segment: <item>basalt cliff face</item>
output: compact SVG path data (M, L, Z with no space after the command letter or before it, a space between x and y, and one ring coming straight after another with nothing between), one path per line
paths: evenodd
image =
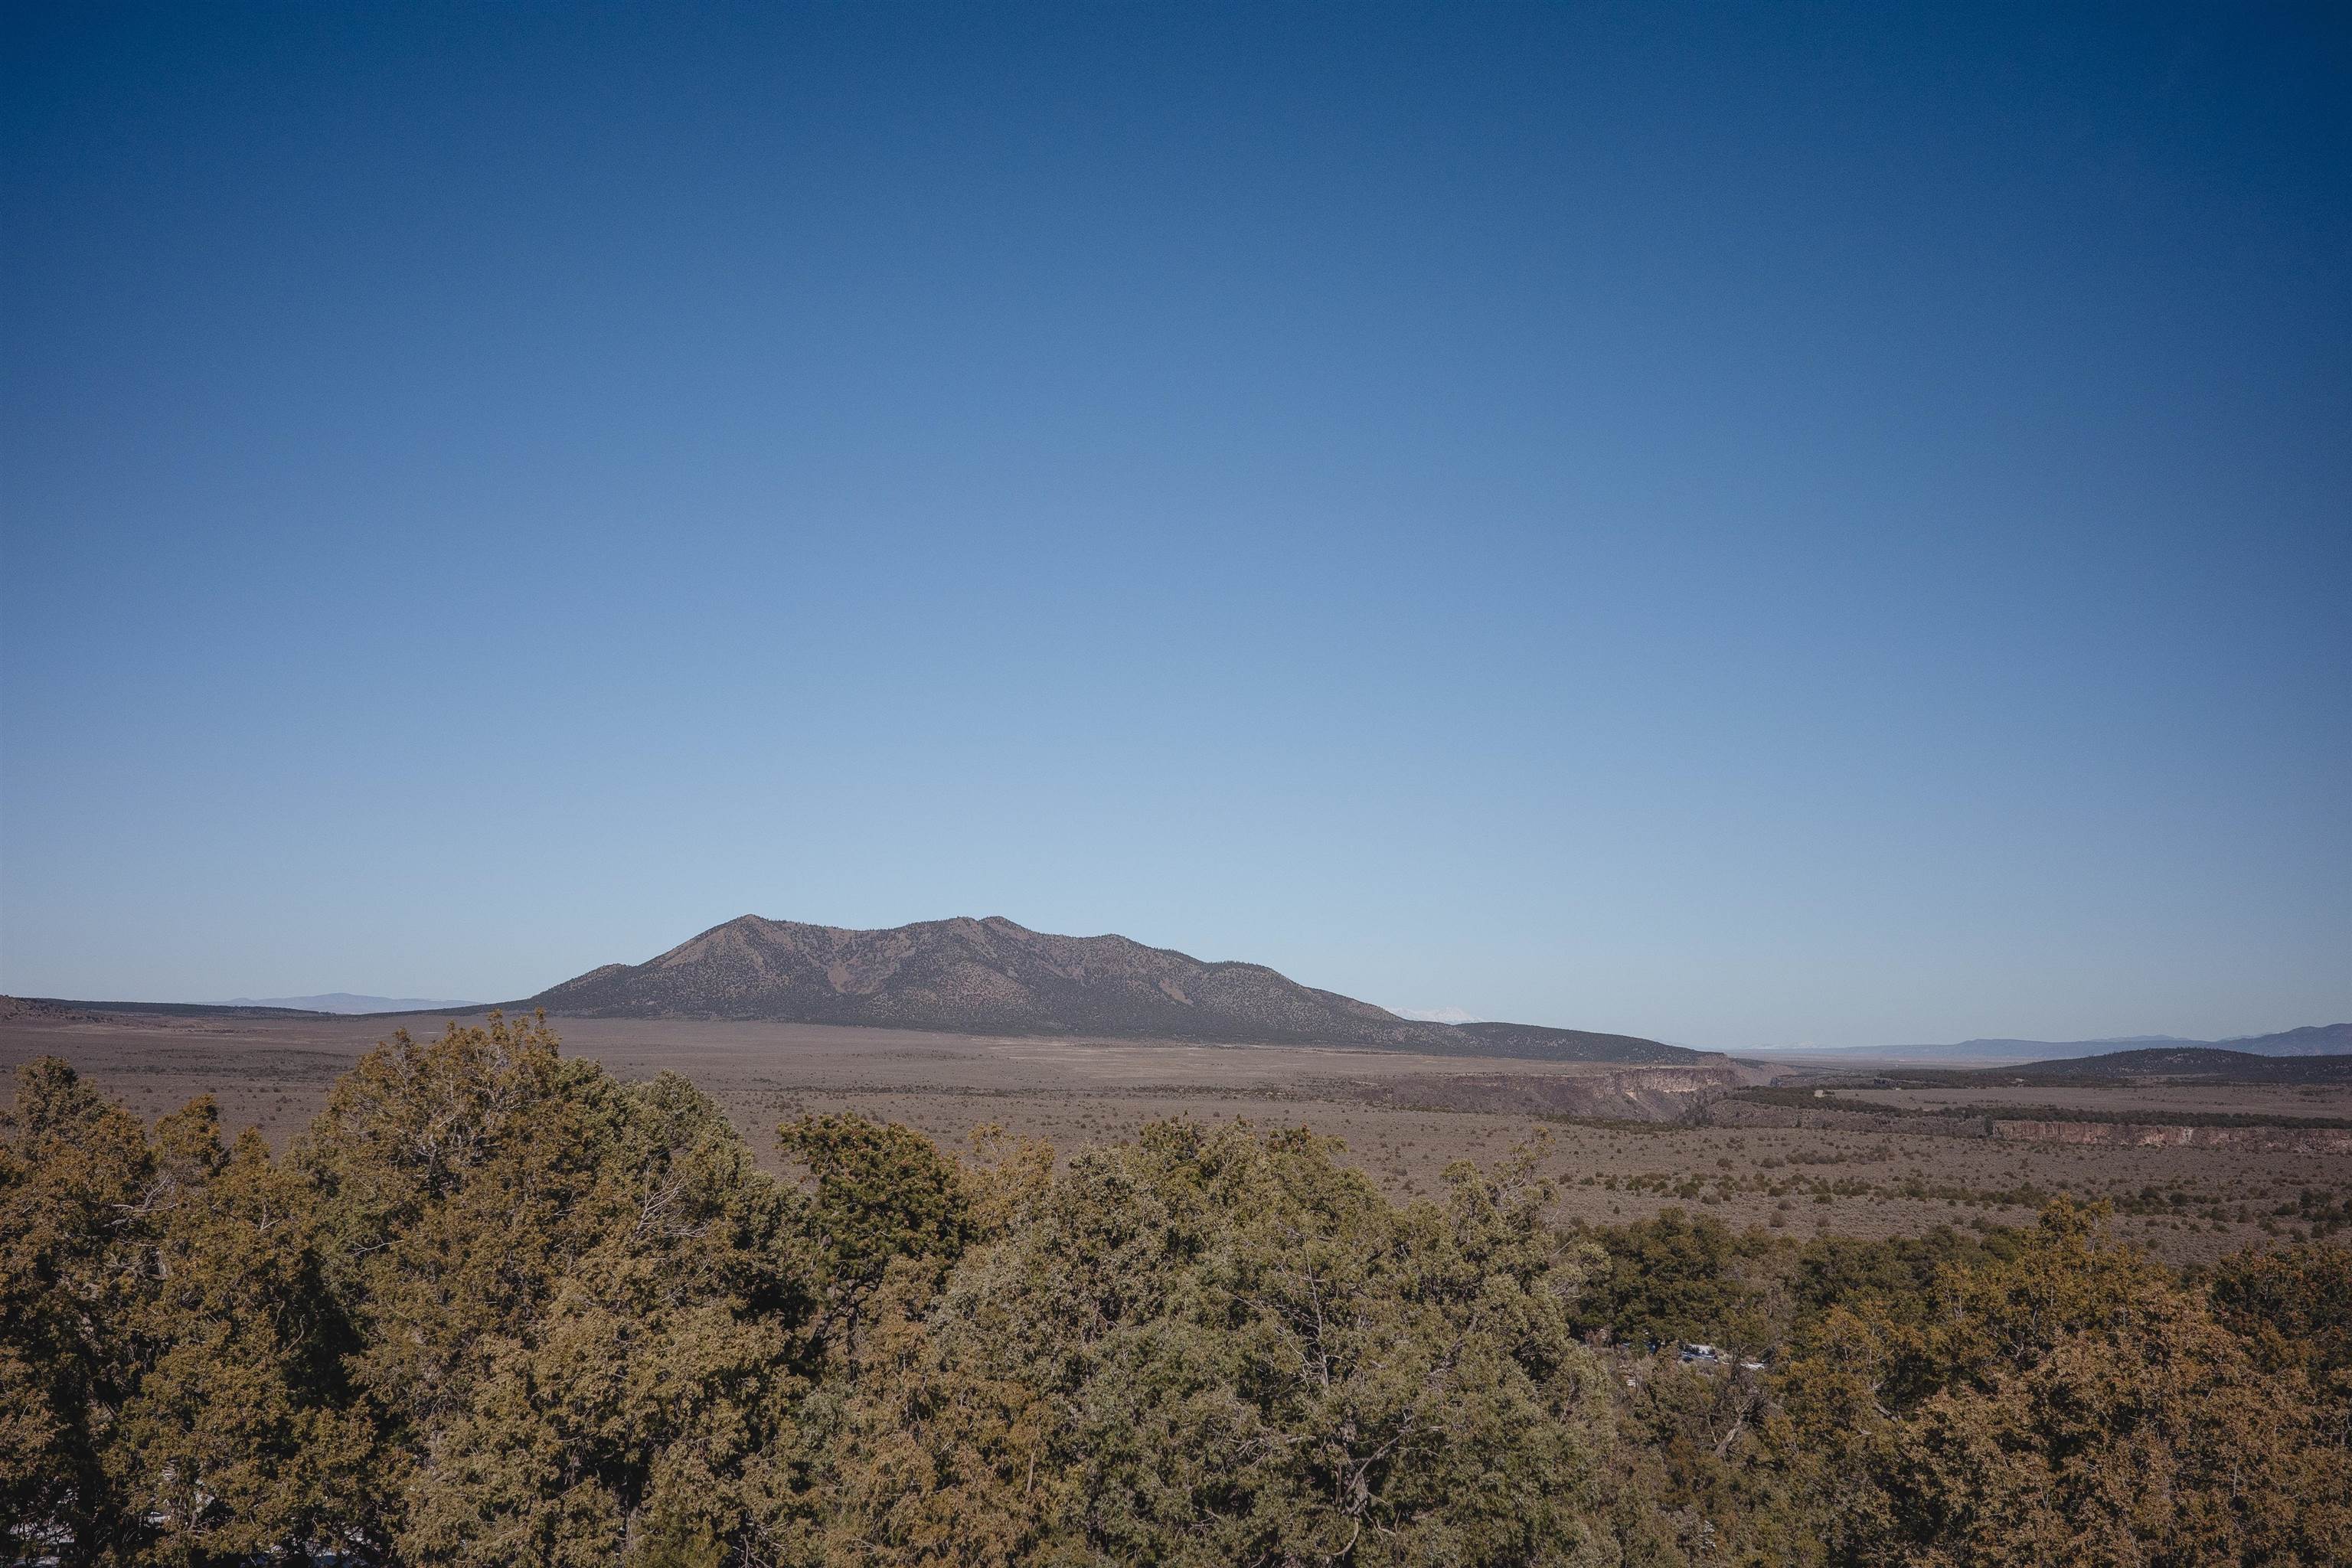
M1658 1063L1722 1062L1725 1058L1637 1037L1517 1025L1452 1026L1409 1021L1367 1003L1299 984L1262 964L1201 960L1118 936L1073 937L1033 931L1002 917L938 921L884 930L855 930L744 916L712 929L644 963L604 965L519 1003L560 1016L748 1019L991 1033L1370 1047L1454 1056L1506 1056L1541 1060Z

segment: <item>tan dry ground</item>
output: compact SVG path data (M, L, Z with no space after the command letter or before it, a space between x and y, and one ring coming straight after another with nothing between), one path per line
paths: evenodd
M1788 1235L1914 1233L1937 1224L2027 1223L2019 1188L2133 1197L2144 1208L2149 1188L2187 1202L2119 1218L2119 1229L2177 1262L2197 1261L2263 1238L2262 1217L2307 1187L2342 1202L2352 1184L2343 1157L2208 1149L2081 1147L1783 1129L1539 1123L1524 1115L1387 1108L1370 1100L1411 1100L1412 1079L1472 1073L1591 1078L1608 1068L1356 1050L1003 1038L793 1025L557 1019L566 1047L628 1079L677 1070L713 1095L767 1159L775 1123L802 1110L848 1110L907 1123L957 1145L982 1123L1047 1139L1062 1151L1129 1137L1143 1121L1178 1115L1307 1127L1344 1139L1353 1160L1398 1195L1433 1194L1453 1160L1493 1161L1534 1135L1549 1138L1544 1169L1562 1181L1561 1216L1605 1223L1677 1204L1739 1226L1773 1225ZM0 1016L0 1069L40 1055L58 1055L148 1119L202 1093L215 1094L230 1128L256 1125L281 1148L322 1104L332 1080L394 1026L388 1019L259 1020L123 1015L60 1018L16 1011ZM2103 1110L2229 1110L2352 1117L2352 1091L2116 1089L2063 1091L2066 1104ZM399 1019L418 1036L438 1032L440 1016Z

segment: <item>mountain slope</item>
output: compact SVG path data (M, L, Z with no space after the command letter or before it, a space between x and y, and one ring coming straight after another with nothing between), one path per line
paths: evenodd
M2352 1022L2321 1026L2308 1026L2268 1035L2228 1039L2215 1043L2230 1050L2277 1057L2352 1054Z
M1685 1064L1702 1059L1718 1059L1717 1053L1702 1053L1639 1037L1508 1023L1477 1022L1451 1026L1454 1033L1476 1039L1484 1054L1564 1061L1587 1061L1625 1064Z
M744 916L710 930L643 964L607 964L520 1003L560 1015L629 1017L709 1017L1016 1034L1083 1035L1242 1043L1341 1045L1456 1055L1507 1055L1549 1060L1691 1061L1714 1058L1650 1041L1517 1026L1472 1026L1475 1029L1519 1032L1484 1037L1454 1026L1410 1021L1349 997L1303 985L1259 964L1204 962L1114 935L1081 938L1035 932L1001 917L929 921L881 931L858 931ZM1611 1041L1634 1055L1596 1055Z

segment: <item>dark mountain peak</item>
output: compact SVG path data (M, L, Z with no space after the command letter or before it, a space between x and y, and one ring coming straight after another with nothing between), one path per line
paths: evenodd
M1539 1059L1650 1062L1712 1059L1657 1042L1524 1026L1489 1026L1482 1035L1404 1019L1370 1004L1298 984L1265 965L1205 961L1114 934L1077 937L1034 931L1003 916L958 917L875 931L812 925L746 914L709 929L641 964L604 966L520 1003L561 1016L751 1019L1006 1034L1071 1035L1257 1044L1330 1045Z

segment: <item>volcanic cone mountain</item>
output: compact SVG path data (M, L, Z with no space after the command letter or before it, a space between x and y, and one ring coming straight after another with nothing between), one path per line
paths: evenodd
M1490 1041L1450 1026L1412 1022L1366 1003L1298 984L1266 967L1244 963L1209 963L1114 935L1080 938L1036 932L1001 917L951 919L871 931L746 917L719 925L642 964L607 964L520 1003L569 1016L747 1019L1011 1034L1077 1035L1236 1043L1344 1045L1455 1055L1509 1055L1540 1059L1656 1062L1701 1059L1701 1054L1633 1037L1516 1026L1507 1040Z

